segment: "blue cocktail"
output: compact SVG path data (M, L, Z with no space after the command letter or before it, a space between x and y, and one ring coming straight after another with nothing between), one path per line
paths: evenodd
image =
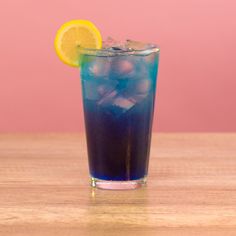
M106 189L124 189L135 188L145 183L148 170L148 166L150 147L156 85L157 70L158 66L159 49L153 45L143 45L141 49L132 48L127 46L123 48L117 47L112 47L108 49L96 50L84 50L82 54L81 74L86 132L90 173L93 186Z

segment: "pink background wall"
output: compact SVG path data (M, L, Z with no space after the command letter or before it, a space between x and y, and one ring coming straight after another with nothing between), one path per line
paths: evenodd
M161 47L161 57L154 124L154 129L161 131L236 131L236 0L121 0L117 1L105 0L59 0L55 1L10 0L1 2L0 15L0 131L8 132L27 131L75 131L82 130L83 124L80 81L77 70L63 65L57 58L54 52L53 43L56 29L63 23L71 19L88 19L95 22L104 37L109 35L121 38L130 38L158 43Z

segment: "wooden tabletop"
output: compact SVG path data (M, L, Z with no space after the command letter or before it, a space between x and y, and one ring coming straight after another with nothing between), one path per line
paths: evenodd
M148 182L147 186L138 190L118 191L92 189L88 184L88 171L85 139L83 134L0 134L0 235L44 235L69 236L90 235L185 235L236 235L236 134L231 133L225 134L212 133L184 134L153 134Z

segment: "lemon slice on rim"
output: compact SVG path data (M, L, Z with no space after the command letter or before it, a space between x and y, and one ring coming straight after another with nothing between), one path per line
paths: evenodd
M79 47L86 48L101 49L102 45L102 39L101 35L99 31L93 23L87 20L72 20L67 22L61 26L57 32L54 43L55 49L58 56L63 62L71 66L78 67L79 65Z

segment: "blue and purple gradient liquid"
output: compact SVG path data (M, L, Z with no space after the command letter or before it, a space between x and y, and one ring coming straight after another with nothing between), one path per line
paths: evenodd
M139 54L129 54L95 55L83 55L83 62L81 66L81 72L83 99L88 153L90 174L93 177L102 180L122 181L135 180L143 178L147 175L150 149L151 136L155 97L159 52L153 51L149 53Z

